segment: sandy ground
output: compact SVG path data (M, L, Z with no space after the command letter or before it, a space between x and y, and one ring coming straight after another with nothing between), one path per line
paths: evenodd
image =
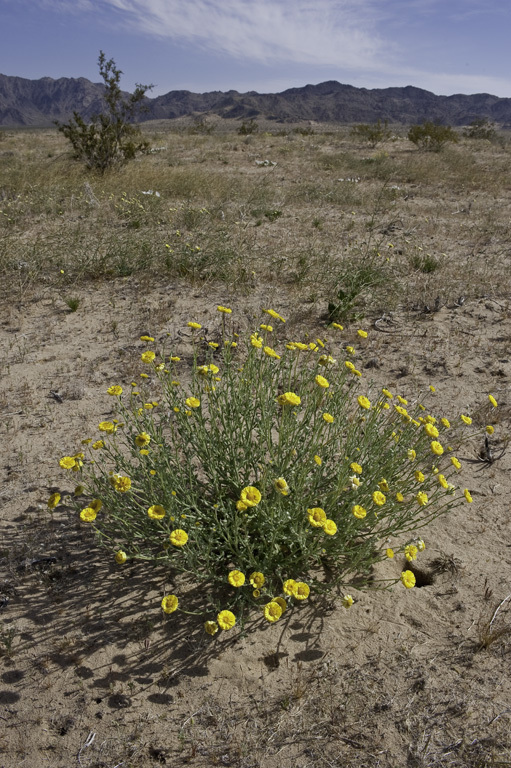
M59 457L78 450L79 441L114 413L105 388L113 382L127 386L139 369L140 334L171 335L193 318L211 327L218 322L217 303L228 304L245 329L268 303L291 320L285 330L296 337L306 326L291 297L275 288L253 290L249 296L229 295L218 287L197 288L175 281L152 286L133 277L89 286L76 313L43 290L22 304L2 306L0 316L2 444L0 506L0 768L222 765L244 768L306 768L336 766L511 766L511 637L505 631L511 624L511 563L510 450L491 464L478 461L482 443L463 447L461 486L470 488L474 501L435 521L422 534L428 549L421 555L419 588L354 594L356 603L348 612L338 603L304 605L274 627L257 622L244 633L236 629L211 640L194 618L163 617L158 607L168 576L136 563L121 570L98 550L89 530L64 503L50 516L45 503L52 491L72 491L72 483L57 466ZM499 456L510 429L511 302L497 295L425 312L395 312L390 324L363 322L370 335L360 355L364 376L406 395L434 383L438 407L444 414L475 413L480 424L495 423L494 452ZM307 306L307 328L324 333L321 306ZM380 566L382 575L397 576L406 564L401 557ZM500 408L490 413L487 392L495 394ZM486 631L488 647L480 648Z

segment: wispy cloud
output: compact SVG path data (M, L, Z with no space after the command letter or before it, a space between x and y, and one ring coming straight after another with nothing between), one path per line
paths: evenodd
M249 61L272 64L284 61L297 64L328 65L348 69L371 69L377 66L383 56L390 57L392 48L378 33L369 0L296 0L292 3L286 0L163 0L103 0L103 5L109 6L121 13L125 23L150 35L198 45L203 49Z

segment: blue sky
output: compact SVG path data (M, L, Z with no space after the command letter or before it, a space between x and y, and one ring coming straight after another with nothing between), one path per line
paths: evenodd
M122 87L130 91L136 82L155 84L152 96L183 89L199 92L226 90L273 92L328 80L369 88L412 85L441 94L486 92L511 98L511 58L508 51L511 34L511 2L507 0L0 0L0 73L35 79L42 77L82 77L98 82L97 60L100 48L123 72Z

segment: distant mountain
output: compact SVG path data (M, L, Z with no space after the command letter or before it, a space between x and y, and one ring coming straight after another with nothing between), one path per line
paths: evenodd
M214 114L227 118L247 119L260 117L281 122L297 122L302 120L337 123L372 123L380 119L392 123L413 124L428 120L454 125L466 125L478 118L487 118L501 125L511 126L511 99L498 97L487 94L438 96L428 91L410 86L399 88L373 89L358 88L332 81L290 89L275 94L241 93L233 90L226 92L217 91L201 94L184 91L172 91L162 96L145 99L146 110L140 120L163 119ZM71 117L74 109L86 118L102 110L103 85L83 78L62 78L55 80L48 77L32 80L0 74L0 126L51 126L54 120L65 121Z

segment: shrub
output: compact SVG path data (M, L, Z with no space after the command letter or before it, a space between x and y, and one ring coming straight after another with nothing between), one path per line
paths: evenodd
M410 128L407 136L409 140L421 149L428 151L439 151L449 142L458 143L458 135L452 127L438 124L429 121L419 125L415 125Z
M375 124L361 124L354 126L351 130L351 135L356 138L369 143L372 148L376 147L380 142L388 141L391 137L392 133L388 127L388 122L386 119L383 123L379 119Z
M81 478L76 494L85 493L86 501L77 501L81 519L92 526L119 566L132 559L166 566L200 587L208 634L231 627L255 609L270 623L313 593L339 592L346 608L354 601L345 589L374 585L373 565L401 551L410 564L425 545L414 531L458 504L472 501L468 490L458 496L451 481L462 465L446 446L456 440L456 429L444 418L437 421L420 402L412 406L386 389L373 394L350 358L336 362L323 341L278 343L270 341L276 334L271 324L286 322L272 309L258 330L244 340L229 330L231 309L221 307L215 342L203 338L200 323L188 322L194 354L191 372L174 350L154 350L154 339L144 336L142 382L125 395L120 385L109 386L108 393L118 401L118 419L99 423L100 435L84 440L90 457L82 452L62 458L59 465ZM415 585L413 570L407 568L379 586L402 582L407 589ZM164 595L161 608L168 614L180 608L178 595ZM353 356L354 350L334 342L339 354ZM47 503L52 510L61 498L55 493Z
M238 135L251 135L259 131L259 127L256 121L253 118L248 121L243 121L242 125L238 129Z
M463 131L464 138L493 140L496 135L495 124L484 118L479 118L472 121Z
M138 128L131 124L138 111L147 91L154 86L137 84L135 91L126 98L119 85L122 72L116 67L113 59L106 61L105 55L101 50L98 61L100 75L103 80L105 88L103 97L106 104L105 111L92 117L89 123L75 111L72 119L69 123L63 124L56 122L59 131L71 142L75 158L84 162L88 168L96 170L102 173L113 166L122 164L134 158L136 153L149 150L149 142L143 138Z

